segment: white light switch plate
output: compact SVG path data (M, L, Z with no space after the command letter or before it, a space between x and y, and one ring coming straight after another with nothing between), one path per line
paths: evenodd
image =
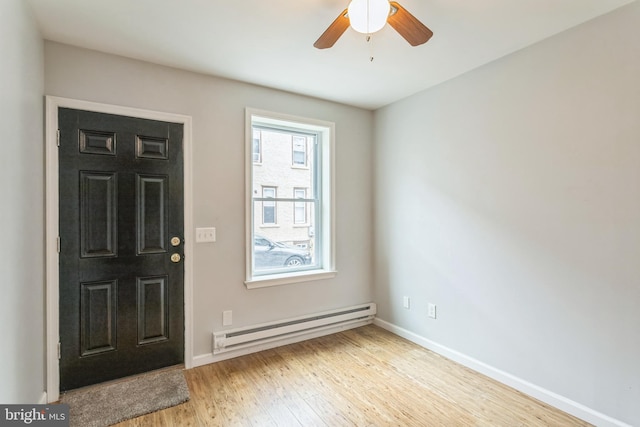
M215 242L216 240L216 229L213 227L207 227L203 228L196 228L196 243L200 243Z

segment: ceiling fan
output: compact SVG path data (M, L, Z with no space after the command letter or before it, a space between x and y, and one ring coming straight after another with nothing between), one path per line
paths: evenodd
M387 22L408 42L413 46L418 46L428 41L434 33L397 2L385 0L352 0L349 5L333 22L318 39L314 44L317 49L331 48L350 25L356 31L369 35L382 29Z

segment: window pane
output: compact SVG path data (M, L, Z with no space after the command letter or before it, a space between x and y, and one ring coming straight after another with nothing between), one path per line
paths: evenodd
M280 220L277 227L265 223L254 227L254 272L259 273L270 272L279 270L287 271L317 267L316 245L316 238L312 221L301 226L294 226L296 209L295 205L302 202L284 201L278 201L277 206ZM315 202L304 202L305 205L315 206ZM254 205L260 205L268 202L254 202ZM311 207L308 211L314 211Z
M259 166L253 168L253 180L254 196L260 199L253 205L260 213L253 225L254 246L253 263L254 272L259 273L308 269L316 265L317 256L313 253L316 246L313 240L313 217L311 213L316 202L305 201L313 199L314 177L313 155L307 162L307 139L313 140L316 136L304 136L285 129L260 128L259 133L261 138L262 162ZM305 168L291 168L288 153L293 153L297 164ZM269 241L269 246L263 246L264 240ZM305 200L300 202L295 199Z

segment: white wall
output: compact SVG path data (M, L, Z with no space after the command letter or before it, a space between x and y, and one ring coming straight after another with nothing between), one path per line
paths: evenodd
M426 91L375 112L376 157L375 170L375 295L380 318L419 336L623 422L640 425L640 211L640 38L637 33L640 20L640 3L637 2ZM437 303L437 320L427 318L427 303ZM402 296L411 296L411 310L402 309Z
M372 113L365 110L237 82L202 75L54 43L45 42L45 90L48 95L52 95L188 115L193 117L193 134L194 220L196 227L213 226L217 227L217 244L195 244L194 271L194 355L205 355L212 351L212 332L222 330L222 310L233 310L233 328L306 314L370 301L372 297L371 261L372 257L371 216L372 199L371 168ZM245 106L328 121L336 122L337 230L337 278L299 284L248 290L243 283L245 268L244 180Z
M0 5L0 136L2 151L0 158L0 234L2 241L0 248L0 335L3 339L0 354L0 400L3 404L18 403L36 403L41 400L44 387L44 201L43 92L44 82L43 59L43 43L31 14L22 0L1 0Z

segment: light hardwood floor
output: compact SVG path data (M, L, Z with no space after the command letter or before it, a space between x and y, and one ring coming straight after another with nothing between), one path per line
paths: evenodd
M590 426L584 422L375 326L371 325L336 334L241 357L185 371L191 395L190 402L118 424L119 427L146 426L359 426Z

